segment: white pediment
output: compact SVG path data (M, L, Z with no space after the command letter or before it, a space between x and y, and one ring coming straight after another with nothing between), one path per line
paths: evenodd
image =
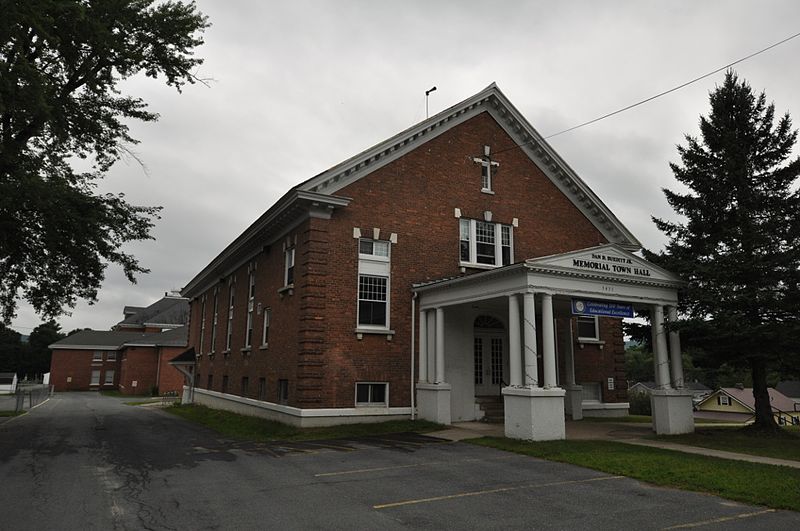
M681 279L672 273L642 258L637 256L614 244L609 244L566 253L527 260L526 264L530 269L566 274L640 282L682 284Z

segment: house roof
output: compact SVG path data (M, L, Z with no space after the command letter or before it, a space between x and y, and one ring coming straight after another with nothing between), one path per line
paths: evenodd
M316 208L317 215L322 212L329 215L333 209L349 205L350 199L334 195L340 190L481 113L488 112L524 152L569 200L576 206L607 240L629 250L638 250L642 245L579 176L554 150L513 105L494 82L482 91L311 178L291 189L240 235L186 285L181 294L193 298L270 244L298 216Z
M722 388L711 394L698 405L701 406L706 402L711 400L720 394L726 394L750 410L754 412L755 401L752 388L741 388ZM794 402L790 399L773 388L768 388L768 392L770 397L770 405L774 410L787 411L794 411Z
M182 297L170 295L166 296L146 307L134 312L116 325L119 329L149 326L167 328L181 326L187 323L189 307L188 299ZM124 312L127 314L129 310L136 307L126 306Z
M48 346L49 349L76 350L118 350L126 346L183 346L187 345L188 329L187 325L163 332L148 333L121 331L101 331L87 330L78 332L60 340Z
M703 384L699 382L685 382L684 387L686 389L694 391L711 391L711 389ZM656 383L652 381L641 381L643 382L638 382L632 385L631 389L637 386L641 386L645 387L650 390L655 390L657 387Z
M786 396L791 398L800 399L800 381L782 381L776 385L776 390Z
M182 365L191 365L195 364L197 360L195 351L194 347L191 347L174 358L168 362L171 364Z

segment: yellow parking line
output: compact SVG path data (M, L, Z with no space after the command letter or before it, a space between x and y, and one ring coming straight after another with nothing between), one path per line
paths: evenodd
M663 528L664 530L681 529L698 527L735 520L758 516L769 513L775 512L775 509L764 509L766 510L748 513L742 513L735 515L690 523L677 525L669 527Z
M517 486L496 488L434 497L428 498L409 500L384 504L374 505L373 509L384 509L417 504L428 503L453 499L467 497L506 492L517 490L550 487L564 485L584 483L624 478L626 476L606 476L602 477L580 480L575 480L536 484L532 484Z
M398 469L451 464L506 459L517 457L517 455L511 455L494 458L471 458L453 461L437 461L411 464L407 465L400 465L360 469L356 469L341 471L315 474L314 477L326 477L342 475L358 474Z

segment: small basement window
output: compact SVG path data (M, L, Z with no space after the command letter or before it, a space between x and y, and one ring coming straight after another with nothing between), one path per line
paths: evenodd
M356 383L356 406L388 406L388 383Z

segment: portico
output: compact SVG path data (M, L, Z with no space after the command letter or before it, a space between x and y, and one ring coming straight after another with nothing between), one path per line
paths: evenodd
M691 394L684 391L679 337L677 331L669 331L664 319L676 319L677 289L682 285L679 278L617 245L610 244L557 255L547 256L475 274L414 286L419 298L419 369L416 387L419 417L442 423L480 418L475 398L492 389L498 390L504 405L505 434L509 437L530 440L563 439L565 413L578 420L584 413L587 391L576 380L576 343L578 350L593 348L601 353L606 342L596 337L583 337L573 329L574 300L603 301L651 311L653 325L655 370L659 390L653 396L654 429L658 433L683 433L693 431ZM627 403L601 403L593 406L605 414L625 414ZM591 385L606 386L613 391L616 376L601 379L595 375Z

